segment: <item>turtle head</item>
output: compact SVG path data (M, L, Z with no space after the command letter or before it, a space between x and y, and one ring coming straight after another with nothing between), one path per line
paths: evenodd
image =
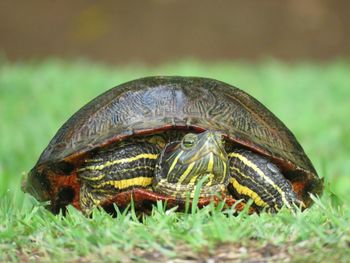
M50 188L50 184L46 176L43 172L38 169L33 169L28 173L23 175L21 187L23 192L28 193L40 201L45 201L49 200L50 193L49 192Z
M172 142L165 146L161 154L156 170L155 186L156 190L163 193L178 196L182 194L178 191L186 191L193 190L198 182L205 177L207 178L202 187L203 192L211 190L213 186L224 185L228 179L228 170L227 168L228 158L224 148L224 142L221 133L216 131L206 131L199 134L189 133L184 136L181 141Z

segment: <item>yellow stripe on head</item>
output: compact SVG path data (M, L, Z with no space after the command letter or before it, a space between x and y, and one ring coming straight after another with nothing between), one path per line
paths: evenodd
M168 174L169 175L172 171L177 163L179 159L183 153L183 151L180 151L177 156L176 156L169 169Z
M210 155L208 165L208 171L211 172L213 171L214 162L214 158L213 153L210 153Z
M205 185L207 186L211 186L213 182L214 178L214 174L210 173L212 174L209 174L208 181Z
M224 183L224 182L227 177L226 177L227 170L227 166L226 162L222 161L223 166L223 170L224 172L223 173L225 176L223 176L221 181L220 182L221 184Z
M190 173L191 172L193 168L196 163L194 162L193 162L189 164L185 171L180 177L178 181L179 184L181 184L186 178Z
M189 184L194 185L197 179L200 174L196 174L198 175L193 176L191 179Z

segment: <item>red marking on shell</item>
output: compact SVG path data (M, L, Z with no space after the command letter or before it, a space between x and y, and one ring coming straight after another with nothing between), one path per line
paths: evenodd
M77 179L76 173L75 172L70 175L59 175L55 174L53 175L49 175L49 179L51 182L51 192L50 194L52 198L51 200L52 204L55 204L56 200L55 200L57 197L60 191L66 187L72 188L74 192L74 197L72 202L71 203L74 207L80 210L80 204L79 200L80 192L80 184Z

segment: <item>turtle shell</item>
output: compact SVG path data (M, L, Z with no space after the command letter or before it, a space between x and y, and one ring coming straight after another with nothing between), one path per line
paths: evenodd
M76 169L88 155L96 149L136 135L149 134L172 129L184 129L199 132L206 130L215 130L223 132L228 140L268 157L281 168L286 178L292 182L294 190L307 206L312 203L308 193L321 194L323 182L319 178L311 162L291 131L272 113L263 105L251 96L240 89L219 81L207 78L185 77L148 77L125 83L109 90L96 98L83 107L70 118L58 131L40 157L37 163L29 175L29 184L36 188L37 198L43 200L63 198L59 195L70 196L70 192L79 191L79 183L76 177ZM77 202L76 195L72 194L70 198L65 199L67 204Z

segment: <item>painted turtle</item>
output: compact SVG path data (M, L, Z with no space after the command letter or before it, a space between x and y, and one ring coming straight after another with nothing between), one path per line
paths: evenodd
M164 200L173 205L183 204L187 197L191 200L199 180L203 183L200 192L198 205L204 205L216 198L225 198L227 204L233 205L237 199L253 199L253 208L257 211L264 209L271 211L277 211L283 206L290 208L297 206L307 207L311 205L310 193L318 195L322 194L323 184L313 166L294 136L286 126L264 106L251 96L237 88L213 79L189 77L148 77L128 82L116 87L95 98L76 113L59 129L24 182L24 191L28 192L41 201L50 201L49 208L55 213L69 204L89 214L94 207L105 207L114 203L120 206L126 206L132 198L140 208L147 201Z

